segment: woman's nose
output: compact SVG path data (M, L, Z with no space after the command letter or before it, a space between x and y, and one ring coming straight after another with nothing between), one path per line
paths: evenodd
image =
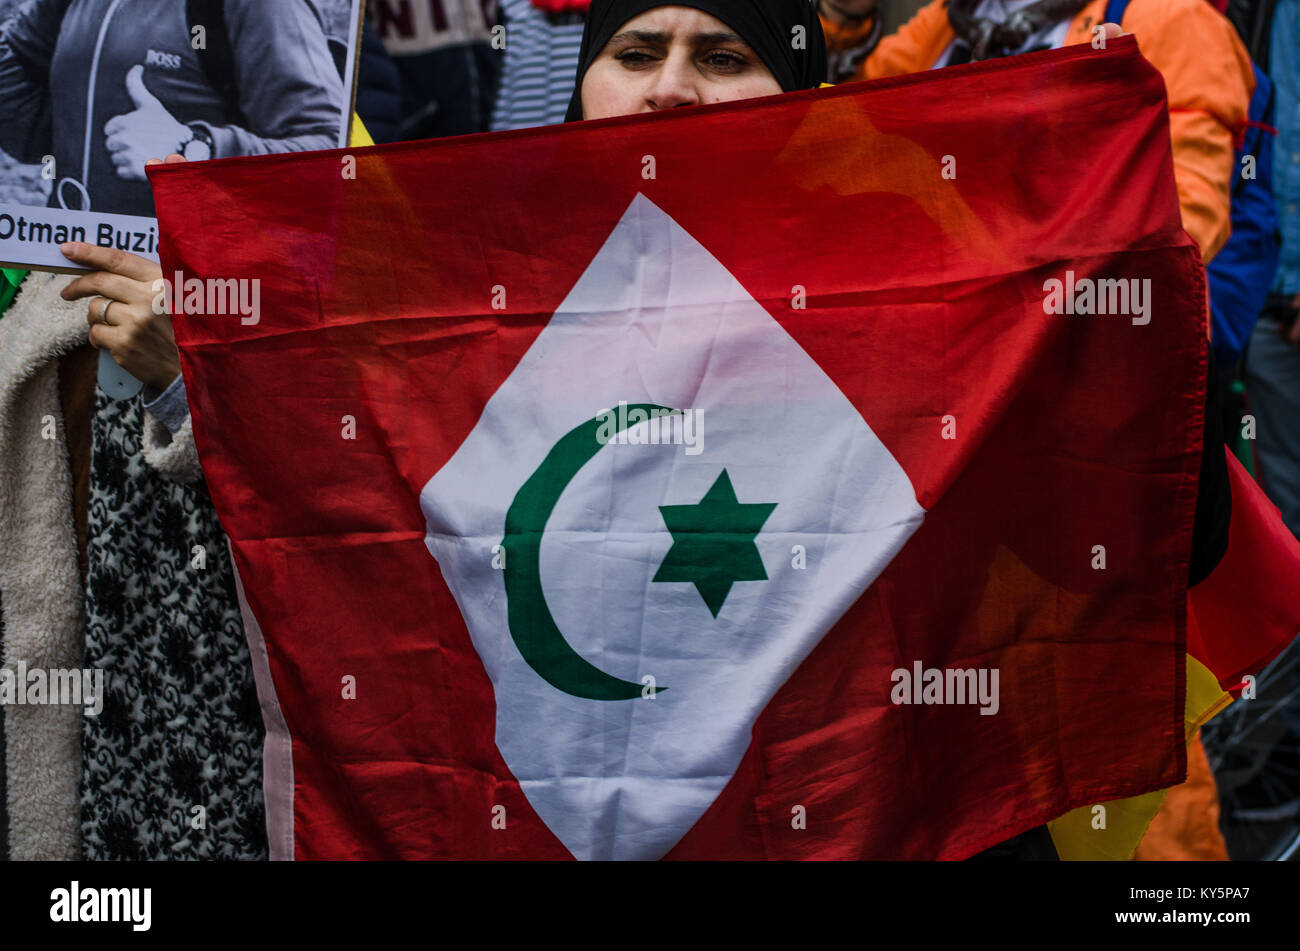
M698 75L687 57L670 56L657 71L655 79L646 95L646 102L651 112L682 106L699 104L701 100L697 85Z

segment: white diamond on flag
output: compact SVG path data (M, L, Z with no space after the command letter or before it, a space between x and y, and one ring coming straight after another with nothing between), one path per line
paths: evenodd
M660 858L689 830L727 785L747 748L755 719L794 670L898 552L924 517L906 473L831 379L715 258L652 202L639 194L544 330L489 402L470 435L421 493L428 540L494 687L497 745L534 810L573 854L582 859ZM631 409L642 405L693 414L695 447L669 442L667 420L638 423ZM622 401L631 419L613 442L596 441L602 410L617 410Z

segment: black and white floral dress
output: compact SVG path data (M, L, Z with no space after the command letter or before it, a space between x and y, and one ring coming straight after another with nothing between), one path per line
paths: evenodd
M97 393L89 508L85 667L105 670L105 696L100 716L84 718L81 809L83 856L92 860L265 860L267 849L261 781L263 731L225 537L202 481L182 485L145 463L141 444L146 418L140 397L121 401Z

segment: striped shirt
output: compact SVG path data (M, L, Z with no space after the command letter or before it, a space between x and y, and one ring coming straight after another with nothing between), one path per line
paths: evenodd
M517 129L563 122L573 88L585 20L578 14L550 18L528 0L501 0L499 10L506 29L505 56L497 99L491 123L491 130Z

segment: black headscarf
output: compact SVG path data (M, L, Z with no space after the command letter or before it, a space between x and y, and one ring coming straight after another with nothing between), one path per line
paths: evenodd
M574 90L565 121L582 119L581 88L586 72L613 35L632 18L657 7L675 5L698 9L722 21L751 47L771 72L784 92L815 88L827 78L826 44L814 0L593 0L589 9L582 41ZM804 26L804 49L793 48L795 26Z

